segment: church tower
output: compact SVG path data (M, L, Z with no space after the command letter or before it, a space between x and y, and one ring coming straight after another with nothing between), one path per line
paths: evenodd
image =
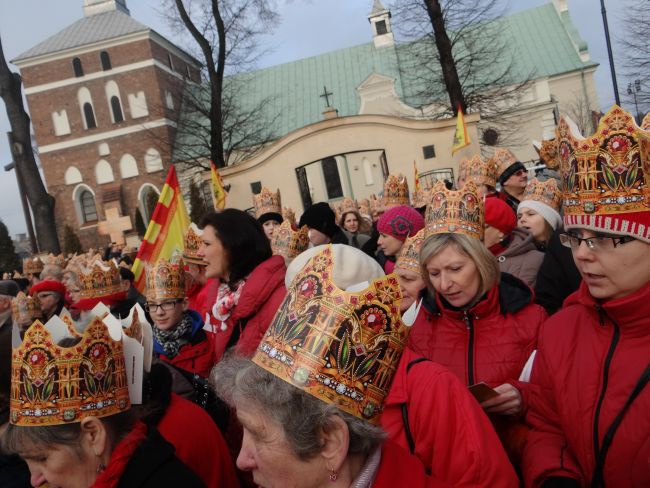
M373 8L368 17L370 23L371 23L373 35L373 40L375 48L394 45L394 37L391 26L391 13L382 4L380 0L374 0Z
M19 56L12 61L21 71L42 167L48 192L56 199L55 210L59 240L63 240L63 229L66 224L76 231L85 247L100 247L112 241L121 241L135 233L136 211L146 223L153 209L152 205L163 186L170 160L182 92L186 83L200 83L200 62L154 31L132 18L124 0L84 0L82 18Z

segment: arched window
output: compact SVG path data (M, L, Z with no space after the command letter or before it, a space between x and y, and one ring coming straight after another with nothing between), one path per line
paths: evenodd
M157 171L162 170L163 168L162 160L159 152L155 148L151 148L146 151L144 159L145 159L145 168L147 173L151 173Z
M120 174L122 179L138 176L139 172L138 173L137 163L134 157L128 153L124 154L120 160Z
M91 129L96 128L96 123L93 109L91 104L87 102L88 103L84 103L83 108L85 123L87 129Z
M70 185L82 182L82 176L79 170L75 166L71 166L66 169L64 176L64 181L66 185Z
M81 61L78 57L74 57L72 61L73 69L75 77L80 77L84 76L83 68L82 65Z
M100 59L102 67L104 71L110 70L112 68L111 64L110 57L107 51L101 51L100 54Z
M150 220L157 203L160 193L156 187L148 183L146 183L140 187L138 194L139 208L144 221L146 223Z
M78 90L77 98L78 96L78 102L81 109L81 114L83 122L84 129L91 129L97 127L96 120L94 114L94 108L90 92L86 87L83 87Z
M105 84L105 91L107 99L109 103L109 108L112 122L117 123L122 122L124 119L121 103L119 88L116 82L111 80Z
M80 195L80 206L83 223L87 223L97 221L98 217L93 194L87 190L83 190Z
M95 173L97 184L102 184L112 182L114 181L114 177L112 169L109 163L105 160L100 160L95 167Z
M110 99L111 110L113 115L114 122L116 123L124 121L120 103L120 102L117 96L112 96Z

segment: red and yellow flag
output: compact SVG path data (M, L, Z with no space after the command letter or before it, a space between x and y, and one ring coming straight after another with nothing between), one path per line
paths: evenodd
M225 190L223 181L214 162L211 162L211 175L213 190L213 202L215 210L221 210L225 209L227 192Z
M452 147L452 156L456 151L465 147L470 144L470 140L466 124L464 119L464 115L460 106L459 105L457 116L457 123L455 131L454 136Z
M421 187L419 179L419 173L416 165L416 161L414 159L413 163L414 173L414 187L415 191L420 190Z
M184 235L190 224L190 219L180 189L174 166L172 165L170 169L137 255L132 267L132 271L135 276L135 286L141 293L145 289L145 264L153 264L162 258L169 259L175 251L182 252L184 247Z

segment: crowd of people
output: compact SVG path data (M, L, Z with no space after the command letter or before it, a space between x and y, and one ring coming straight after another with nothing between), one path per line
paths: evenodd
M478 155L461 162L454 189L444 182L410 192L404 176L388 176L381 197L314 203L297 220L292 209L282 207L281 194L264 188L253 198L254 214L230 208L208 214L187 229L183 251L147 264L143 290L138 289L131 269L133 251L111 246L102 254L32 257L24 261L22 271L7 272L0 284L0 487L27 487L326 487L633 487L650 486L650 142L650 114L639 127L630 114L616 106L603 116L594 135L584 139L567 119L560 119L555 139L543 142L539 158L560 177L533 178L510 150L498 148L488 160Z

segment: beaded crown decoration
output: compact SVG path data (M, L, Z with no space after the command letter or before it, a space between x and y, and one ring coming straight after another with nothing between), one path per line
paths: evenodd
M65 268L67 261L63 254L55 255L51 252L49 255L44 257L42 261L43 261L44 265L54 265L63 268Z
M290 223L285 220L275 231L271 242L271 246L273 254L280 255L287 259L291 260L304 251L309 247L309 242L308 227L303 225L300 229L294 231Z
M497 178L495 165L492 159L485 161L480 155L476 154L472 158L460 160L458 174L458 181L467 182L472 181L477 185L486 185L492 188L496 188L496 182Z
M555 178L550 178L545 181L540 181L535 177L528 182L523 196L522 201L531 200L540 202L545 204L559 212L562 201L562 193Z
M539 148L535 147L541 159L546 165L548 169L558 170L560 162L559 157L559 145L557 140L558 139L554 138L549 140L542 140Z
M517 162L517 159L513 152L508 149L504 148L497 148L493 156L489 161L495 169L497 179L511 166Z
M413 236L408 237L405 241L396 260L395 269L405 269L420 274L421 270L420 261L420 253L425 237L425 229L421 229L418 233Z
M349 212L359 212L358 206L355 200L346 196L341 202L339 208L341 215L344 215Z
M172 256L171 261L161 258L152 266L147 267L145 296L147 300L154 301L161 301L169 299L181 299L186 297L184 264L182 259Z
M269 213L276 213L282 215L282 209L280 191L279 189L274 193L264 186L258 195L253 195L253 201L256 218L260 218L263 215Z
M27 326L32 324L37 319L43 318L38 298L27 295L21 291L12 300L12 318L13 322L18 324L21 326Z
M124 285L121 281L118 268L113 261L105 262L96 258L87 265L80 264L80 272L78 277L81 285L80 290L80 298L87 299L107 297L124 291Z
M429 204L431 193L431 188L421 188L417 189L413 192L412 199L412 206L417 209L424 207Z
M383 203L384 207L389 207L401 205L410 205L409 190L406 178L401 174L397 175L389 175L384 183L383 194Z
M292 225L296 223L296 217L295 213L293 209L289 207L282 207L282 214L283 220L289 221L288 222Z
M184 236L184 240L183 259L187 262L200 265L205 265L207 264L202 257L198 255L198 251L202 244L202 238L203 232L195 223L191 223Z
M478 195L476 186L471 180L458 190L447 190L443 182L439 181L432 189L431 202L427 208L425 219L425 233L427 237L435 234L448 233L455 233L464 234L477 239L482 240L484 232L484 204Z
M39 257L31 257L23 259L23 274L33 274L40 273L43 269L44 265Z

